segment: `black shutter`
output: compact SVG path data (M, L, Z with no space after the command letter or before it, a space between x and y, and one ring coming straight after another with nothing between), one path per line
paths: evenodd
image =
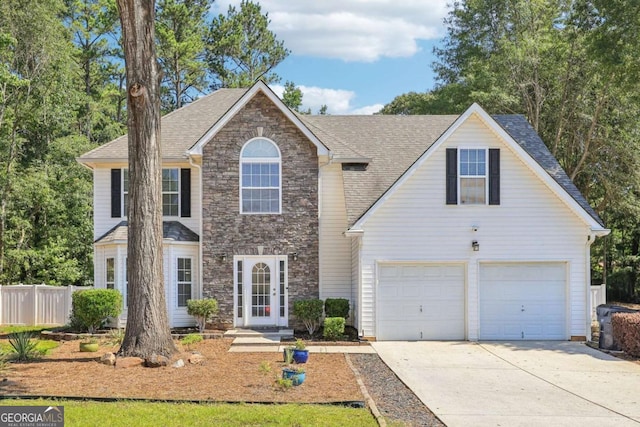
M500 205L500 149L489 149L489 205Z
M180 217L191 217L191 169L185 168L181 170L180 185Z
M457 148L447 148L446 151L446 204L450 205L453 204L453 205L457 204Z
M111 218L120 218L122 215L122 211L121 202L122 198L121 177L121 169L111 169Z

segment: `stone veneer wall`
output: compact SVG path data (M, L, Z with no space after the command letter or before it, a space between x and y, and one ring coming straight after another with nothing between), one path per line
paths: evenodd
M298 261L288 257L288 285L290 325L293 300L319 297L318 161L316 147L282 113L265 95L259 93L204 147L202 168L203 178L203 297L212 297L218 300L220 310L218 320L221 327L231 327L233 323L234 292L233 255L258 255L257 245L264 246L263 255L298 253ZM280 147L282 159L282 215L241 215L239 208L239 158L241 149L248 140L260 136L268 138ZM222 252L228 256L225 262L220 259Z

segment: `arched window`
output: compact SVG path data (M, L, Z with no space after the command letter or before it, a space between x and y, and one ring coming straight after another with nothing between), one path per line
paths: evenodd
M262 138L257 138L250 141L243 147L240 157L241 182L240 197L240 205L241 213L280 213L281 197L281 158L279 148L272 141Z

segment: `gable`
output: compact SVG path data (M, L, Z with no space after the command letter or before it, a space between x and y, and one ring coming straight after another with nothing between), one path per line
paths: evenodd
M482 109L475 104L462 115L397 179L353 224L350 229L357 232L372 214L410 177L435 153L445 150L453 141L456 148L463 146L487 148L501 148L510 150L533 174L533 179L539 180L575 214L595 231L606 233L601 221L556 162L557 167L551 169L555 176L545 169L534 156L541 156L543 164L548 167L552 167L549 156L554 160L550 153L545 156L548 151L540 139L532 138L530 133L533 129L527 129L523 124L527 120L513 120L510 131L517 134L514 129L527 136L525 143L519 143ZM442 166L443 170L441 176L435 179L442 185L442 192L439 202L444 204L446 200L446 182L447 176L445 170L446 161L443 152ZM472 122L482 127L468 126Z
M221 129L241 111L245 108L247 104L257 96L262 96L267 99L271 105L266 102L261 105L268 110L272 109L276 109L294 125L316 147L318 156L329 154L329 150L317 137L314 133L309 130L297 115L286 106L264 82L258 81L218 120L215 123L211 128L198 139L188 152L192 156L201 156L204 148ZM255 121L257 127L259 127L259 121Z

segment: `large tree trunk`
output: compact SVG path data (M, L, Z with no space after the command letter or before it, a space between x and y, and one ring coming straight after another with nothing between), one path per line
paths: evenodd
M135 356L147 359L153 354L169 356L176 351L170 332L164 293L162 238L160 120L159 75L154 44L154 0L117 0L122 27L127 83L129 162L128 256L127 260L128 282L128 310L125 337L119 352L122 356Z

